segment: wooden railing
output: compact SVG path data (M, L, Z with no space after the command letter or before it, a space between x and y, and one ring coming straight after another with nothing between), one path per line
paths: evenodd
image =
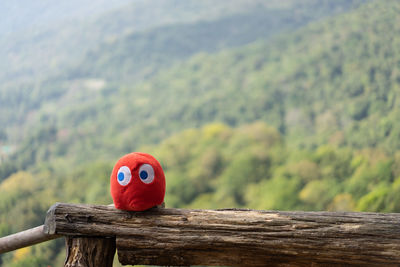
M65 204L60 203L52 206L48 212L42 234L45 238L36 240L41 241L62 236L66 236L67 255L66 266L112 266L112 259L117 248L119 261L124 264L183 266L195 265L252 266L322 266L331 265L400 266L400 214L337 212L297 212L263 211L236 209L212 210L195 210L158 208L143 212L130 212L118 210L110 206ZM8 250L3 240L15 240L17 234L0 239L0 253ZM25 244L30 246L33 242L25 242L30 238L24 238ZM26 232L26 236L35 236Z

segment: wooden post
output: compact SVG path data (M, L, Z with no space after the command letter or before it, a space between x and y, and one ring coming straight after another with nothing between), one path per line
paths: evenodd
M66 256L65 267L112 267L115 251L115 238L89 237L66 237Z
M233 209L219 210L154 209L143 212L130 212L118 210L112 207L88 205L56 204L49 210L45 225L45 231L49 234L116 237L116 245L120 262L124 264L171 265L175 266L190 265L267 266L324 266L329 265L400 266L400 214L361 213L341 212L294 212L239 210Z

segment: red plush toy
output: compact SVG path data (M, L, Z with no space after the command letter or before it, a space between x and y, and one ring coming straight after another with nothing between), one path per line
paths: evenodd
M163 203L165 192L165 178L163 170L159 162L151 155L144 153L135 152L126 155L119 159L113 169L110 180L111 180L111 194L116 208L118 209L136 211L143 211Z

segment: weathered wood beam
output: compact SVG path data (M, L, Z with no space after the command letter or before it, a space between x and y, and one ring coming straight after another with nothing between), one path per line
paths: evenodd
M96 236L115 236L119 259L121 264L180 265L282 266L292 265L301 266L335 264L341 265L396 266L400 265L400 214L361 213L341 212L294 212L239 210L233 209L219 210L154 209L143 212L131 212L123 211L107 206L56 204L49 209L44 230L49 234Z
M0 238L0 254L18 249L36 244L50 240L61 237L57 235L49 235L43 232L44 225L42 225L37 227L27 230L14 234Z

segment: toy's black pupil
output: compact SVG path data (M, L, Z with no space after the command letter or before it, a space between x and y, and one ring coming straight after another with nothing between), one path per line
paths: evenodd
M141 179L144 180L148 178L148 173L145 171L141 171L140 174L139 173Z

